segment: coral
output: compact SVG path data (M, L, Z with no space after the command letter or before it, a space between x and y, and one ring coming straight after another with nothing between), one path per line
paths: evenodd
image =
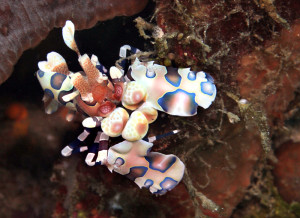
M0 182L0 201L3 206L0 210L1 217L26 217L35 215L42 216L52 213L52 208L54 200L52 193L53 185L49 180L52 170L52 163L57 160L58 154L57 150L61 142L67 137L64 133L76 131L78 125L69 123L64 120L59 113L54 117L48 118L40 108L40 106L27 102L19 102L7 100L2 104L4 92L1 92L1 103L0 110L1 114L6 116L0 116L2 129L1 127L0 132L1 147L0 156L0 171L1 175ZM48 146L39 146L42 144ZM59 127L53 128L54 125Z
M283 113L289 104L294 98L294 91L300 84L300 73L299 69L300 63L299 59L300 53L300 20L297 20L290 30L286 30L282 31L280 37L275 37L274 40L267 42L264 47L242 57L240 61L240 67L238 70L237 79L239 84L241 96L251 101L254 101L258 104L264 104L264 107L269 118L272 120L282 124L284 118Z
M300 151L300 143L288 142L280 146L280 148L276 151L276 155L278 160L273 171L275 179L275 183L278 188L280 194L284 200L290 203L294 201L300 202L300 195L299 191L300 186L299 182L300 178L299 179L300 171L299 163Z
M193 202L196 215L201 216L205 214L216 217L220 214L226 217L230 216L232 210L244 196L246 189L252 184L251 177L259 160L264 157L273 158L272 144L278 142L272 140L278 130L283 128L286 110L295 98L295 92L299 86L299 24L297 11L300 7L299 2L292 0L284 3L277 1L191 1L177 0L173 1L157 1L157 7L156 14L158 27L162 30L161 34L153 36L159 62L172 62L180 66L192 65L194 69L201 69L212 74L215 79L218 90L217 102L210 112L202 114L205 118L198 118L182 121L170 119L173 125L190 130L186 134L189 138L184 142L186 150L188 141L193 137L198 139L193 144L213 152L218 149L219 143L222 143L226 158L234 166L241 166L248 161L247 157L239 163L225 152L228 145L234 153L238 153L237 149L233 144L240 144L242 151L247 147L254 152L251 158L252 162L247 169L236 171L226 165L217 177L212 171L221 160L221 157L214 157L213 163L208 160L209 154L202 155L192 149L192 157L187 158L187 169L193 169L188 174L192 182L185 182L190 189L190 198L197 200ZM198 159L206 160L202 163L210 170L204 178L200 179L196 168L192 168L188 161L195 161L198 153ZM199 208L203 203L200 197L202 193L220 207L217 213L206 210L199 212ZM233 126L239 126L241 133L232 138L233 142L229 143L227 137L223 138L215 135L225 132L229 136L229 132L223 129L230 128L230 131L239 131ZM137 24L140 30L155 29L138 20ZM203 189L196 185L198 181L208 181ZM227 124L226 118L219 116L218 112L226 115L231 125ZM227 184L218 196L218 189L223 187L220 183ZM244 178L239 180L230 181L230 178ZM260 145L269 155L263 154ZM199 140L205 140L207 145L200 143ZM231 176L226 177L227 170ZM293 103L296 111L297 103ZM212 206L210 210L219 208ZM192 127L198 131L191 131ZM228 97L234 100L235 105ZM147 32L140 31L143 35ZM245 143L246 138L250 139Z
M6 110L6 115L9 119L13 120L17 120L17 121L26 119L28 116L28 112L25 106L21 104L16 102L17 103L14 103L10 104Z
M243 189L247 188L251 183L250 178L257 161L262 153L259 136L258 132L253 130L249 131L242 128L244 124L243 121L233 125L225 121L221 127L222 130L219 137L213 148L201 149L204 145L200 143L198 137L191 137L194 139L189 139L186 145L188 149L184 155L186 160L187 171L189 172L190 176L189 176L196 191L203 194L218 205L219 209L208 208L204 206L205 201L203 202L201 207L204 213L213 217L219 217L219 214L228 217L235 206L243 197ZM197 206L195 205L195 209L197 212Z
M279 194L273 182L273 178L270 169L266 169L266 165L270 166L263 161L259 165L255 171L253 176L255 180L250 187L247 192L245 199L238 205L238 209L233 212L232 216L233 218L244 217L248 218L259 217L272 217L276 218L287 217L294 218L299 217L299 208L300 204L298 202L294 202L290 204L284 201Z
M23 136L28 134L28 128L29 124L28 115L28 111L26 107L22 104L16 102L9 105L6 110L5 113L7 117L8 118L14 121L13 124L11 131L12 135L15 137Z
M10 75L14 65L25 50L33 47L43 40L54 27L61 27L67 19L72 19L75 23L77 28L82 29L91 27L96 24L97 21L101 21L111 19L116 16L129 16L141 11L149 1L145 0L119 0L91 1L52 1L46 0L35 2L27 0L23 0L21 1L2 1L0 8L0 64L0 83L3 83Z

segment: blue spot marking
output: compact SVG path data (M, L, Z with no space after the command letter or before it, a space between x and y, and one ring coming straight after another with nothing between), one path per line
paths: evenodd
M153 180L149 179L147 179L144 184L144 187L148 188L154 184Z
M181 77L178 73L174 74L175 73L168 73L166 74L165 75L165 79L172 85L176 87L179 87L182 78Z
M130 46L131 50L131 53L134 54L138 53L139 51L137 48Z
M54 98L54 96L53 92L49 89L48 90L47 88L43 91L52 98Z
M190 71L188 74L187 78L192 81L196 80L196 72L194 71Z
M143 166L138 166L130 168L130 172L127 174L126 175L129 179L134 180L138 177L143 177L146 173L148 170L148 168Z
M157 74L153 71L149 71L147 68L146 77L149 78L154 78L156 75Z
M159 191L152 193L154 194L163 195L168 191L164 189L160 189L162 190L157 190Z
M164 194L168 191L172 190L178 183L177 181L169 177L166 177L160 184L160 185L162 189L157 191L158 192L153 193L156 194L162 195Z
M190 99L190 109L189 113L191 114L195 114L197 110L198 105L197 104L195 101L195 93L190 93L181 89L178 89L173 92L169 92L165 94L160 98L158 99L158 103L162 108L165 112L168 112L170 108L168 107L170 107L169 103L171 102L173 97L177 94L181 92L182 93L187 94Z
M120 160L123 162L119 165L123 165L125 162L123 158L119 157L118 157L115 162L115 163L119 160Z
M214 80L212 76L207 73L206 74L205 72L206 78L208 81L209 82L214 83Z
M50 84L53 89L60 90L61 87L64 81L67 77L66 75L59 73L55 73L51 78Z
M107 69L100 63L101 64L96 64L96 68L103 74L106 74L107 73Z
M42 78L44 76L45 72L44 71L38 70L38 72L37 72L39 77Z
M210 82L203 82L200 84L201 88L201 92L208 95L212 96L216 91L216 88L214 84Z
M177 181L169 177L166 177L160 184L160 185L163 189L170 190L174 188L178 183Z
M155 168L152 164L154 163L156 158L154 157L146 156L145 158L149 163L149 168L153 170L160 171L158 172L165 173L176 161L176 157L171 157L173 158L168 159L168 163L166 164L166 168L164 169Z

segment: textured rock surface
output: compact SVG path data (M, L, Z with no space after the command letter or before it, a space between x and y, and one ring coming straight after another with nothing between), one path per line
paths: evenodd
M59 157L60 144L67 138L66 131L75 131L80 126L74 123L70 124L64 120L65 113L62 112L54 116L47 117L40 105L36 105L30 102L10 102L9 98L5 100L5 104L2 102L3 98L8 98L7 93L5 97L1 94L1 104L0 108L1 114L0 118L2 127L0 131L1 148L0 155L0 171L1 175L0 182L0 202L3 206L0 210L0 217L46 217L51 214L54 206L54 200L52 190L55 187L49 179L51 175L53 162ZM19 116L15 116L17 111Z
M241 58L237 78L239 84L241 96L249 100L256 101L266 105L264 105L266 112L270 117L275 118L273 121L283 122L283 115L289 104L295 97L294 92L300 84L300 59L300 20L296 20L295 22L289 30L283 30L280 35L280 37L275 37L272 41L268 41L263 48L257 49L253 52Z
M274 169L275 183L278 188L278 190L283 199L290 203L294 201L300 202L300 194L298 190L300 189L300 169L299 165L300 161L300 143L293 143L289 142L291 143L286 143L281 146L276 153L277 153L278 162Z
M278 144L279 137L275 137L274 141L270 140L272 135L282 131L287 111L297 110L297 103L290 104L295 98L300 83L299 62L300 55L299 46L299 14L297 14L300 4L296 1L279 2L261 1L228 1L224 2L216 1L157 1L157 22L164 32L164 36L156 42L159 58L164 63L168 53L173 53L175 62L181 66L192 65L194 69L201 69L212 74L217 81L218 95L217 101L210 110L209 114L200 112L203 117L193 121L199 125L199 132L206 141L212 140L214 145L213 152L218 152L218 142L224 142L224 154L232 165L242 167L243 163L250 168L238 170L224 166L225 172L220 171L218 175L212 169L217 168L221 157L213 156L214 163L207 161L209 154L202 156L198 153L193 154L206 161L211 168L207 176L210 185L202 189L198 186L194 189L204 194L223 208L223 215L228 216L247 192L248 187L252 187L251 177L255 173L267 170L267 165L259 169L255 166L264 155L258 148L260 146L272 156L271 144ZM231 144L219 136L225 131L227 136L238 130L243 131L232 138L233 144L240 144L240 149L253 151L252 164L248 163L246 158L236 148L232 150L232 157L225 152ZM231 123L237 122L235 115L244 120L236 130L232 124L226 127L217 124L220 120L218 112L224 112L224 119L228 118ZM202 173L198 175L195 166L190 174L194 184ZM204 209L204 214L218 217L217 213L213 214ZM238 154L241 158L235 159L233 154ZM237 104L233 103L228 97L234 99ZM184 144L188 145L189 138ZM189 166L190 159L186 159ZM189 137L196 136L190 133ZM188 166L188 170L192 168Z

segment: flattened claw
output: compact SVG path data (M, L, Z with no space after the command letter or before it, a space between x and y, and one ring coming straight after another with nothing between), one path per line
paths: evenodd
M185 167L178 157L174 155L166 155L156 152L149 152L153 144L142 140L138 141L132 142L124 141L111 147L108 152L107 163L107 167L118 173L122 175L126 175L130 179L134 181L140 188L144 187L149 189L152 194L162 195L171 190L180 182L183 176Z

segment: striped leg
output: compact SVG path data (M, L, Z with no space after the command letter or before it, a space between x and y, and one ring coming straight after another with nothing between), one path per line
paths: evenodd
M95 116L93 117L89 117L84 119L82 123L83 127L88 128L93 128L101 126L101 122L103 119L103 118L99 116Z
M120 46L119 57L124 58L125 58L131 55L135 54L142 51L140 51L140 50L136 48L129 45L123 45L121 48Z
M90 133L91 131L92 130L88 128L84 128L84 131L72 142L66 146L62 149L61 154L64 156L70 156L72 154L85 151L88 149L87 146L80 146L86 139Z
M181 131L179 130L174 130L172 131L161 135L149 137L147 138L143 138L143 140L151 143L155 141L163 138L166 137L176 134Z
M107 75L108 72L104 65L100 63L97 56L96 55L92 55L91 58L91 60L94 66L103 74Z
M127 69L128 61L126 58L139 52L141 52L140 50L136 48L129 45L123 45L121 48L120 46L119 57L122 59L120 63L119 64L123 69Z
M129 62L127 58L128 57L142 51L129 45L124 45L120 48L119 56L121 59L115 63L120 68L115 67L111 67L110 70L110 75L112 79L112 81L114 85L114 91L115 89L114 96L115 100L121 101L124 90L124 82L126 81L130 81L131 79L124 75L128 68L129 64Z
M92 146L89 147L87 156L86 157L85 161L87 165L92 166L96 165L105 164L107 158L108 142L109 137L104 133L100 131L98 131L97 136ZM96 156L96 161L95 159Z

